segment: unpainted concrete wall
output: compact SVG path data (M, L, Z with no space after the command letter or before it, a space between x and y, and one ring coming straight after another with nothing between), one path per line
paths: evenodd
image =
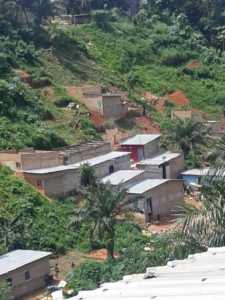
M159 214L161 218L164 217L168 217L172 214L172 209L177 206L183 206L184 202L183 180L178 181L173 181L167 182L142 194L143 198L139 200L138 206L140 209L144 209L145 213L143 214L137 214L136 216L143 219L146 223L152 220L157 220ZM147 199L151 197L152 203L152 215L148 215L147 206ZM135 195L128 194L129 197Z
M71 154L69 156L68 164L72 164L84 160L95 157L103 155L109 153L111 150L110 145L111 144L107 143L106 144L98 146L99 147L93 147L89 149L85 150L82 150L82 152Z
M182 119L189 118L193 117L192 116L192 112L191 111L175 110L173 111L172 109L171 114L171 118L174 119L176 118L174 117L178 117Z
M221 131L222 130L222 126L221 122L211 123L205 123L207 122L203 123L204 125L211 128L212 132L217 131Z
M182 177L181 173L185 171L185 165L184 154L183 154L175 158L169 162L170 172L170 178L167 179L182 179Z
M86 107L88 107L91 111L98 112L102 115L103 115L103 102L102 97L101 95L91 94L83 94L83 103L84 103Z
M55 166L58 166L59 162L58 161L58 153L56 152L45 152L41 153L23 154L21 154L21 158L22 170L27 170L43 168L47 168Z
M80 101L83 102L83 94L101 94L101 86L81 86L79 87L73 86L69 87L65 87L65 89L70 96L75 98Z
M79 173L78 175L78 170L66 170L66 171L50 173L48 174L32 174L24 173L24 178L32 185L48 197L61 196L76 190L81 187L81 179ZM121 170L130 170L130 158L128 154L126 156L104 162L98 165L94 166L95 172L100 179L110 174L109 168L112 164L114 167L114 172ZM37 181L42 179L42 187L37 187Z
M92 23L91 22L91 20L92 18L90 14L83 14L81 15L75 15L74 17L74 21L75 25L84 24Z
M12 154L4 153L0 153L0 164L8 167L12 170L15 171L20 171L21 169L21 167L17 167L16 164L17 163L19 163L21 166L21 155L19 154Z
M143 146L144 150L144 158L146 159L159 152L159 139L156 139L152 141Z
M17 298L25 295L36 290L41 288L45 286L45 283L44 278L46 274L49 274L49 259L50 258L46 257L33 262L6 274L0 276L0 281L6 281L6 279L11 278L12 278L12 292L14 297ZM25 280L25 272L26 272L29 271L30 273L30 280L26 281Z
M111 94L113 95L107 96L102 95L103 111L103 116L105 120L111 119L116 120L122 118L123 115L122 112L121 98L122 97Z

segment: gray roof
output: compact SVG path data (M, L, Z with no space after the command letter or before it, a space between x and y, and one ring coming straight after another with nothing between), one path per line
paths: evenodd
M87 163L91 166L94 166L107 161L111 160L128 155L131 153L129 152L122 152L112 151L112 152L96 157L90 159L84 160L80 162L66 166L58 166L47 168L37 169L21 171L24 173L35 174L46 174L50 173L63 171L77 169L82 165Z
M128 193L135 194L142 194L149 190L150 190L158 186L168 182L171 181L180 181L182 180L178 180L162 179L144 179L127 186L126 185L126 189L128 189Z
M91 291L80 291L76 297L69 298L72 300L95 300L93 299L104 300L108 299L113 300L148 300L152 299L159 300L225 300L225 247L219 248L209 248L208 252L190 255L186 260L176 260L172 262L168 262L166 266L147 268L146 273L142 274L136 274L124 276L122 281L102 284L98 289ZM144 279L144 275L148 272L154 273L154 278L150 279Z
M120 171L119 171L103 178L102 181L104 183L109 182L113 185L117 185L123 182L126 182L139 175L144 173L146 171L132 170L124 170Z
M150 142L157 139L162 135L159 134L138 134L138 135L131 137L121 141L120 144L121 145L145 145Z
M209 121L205 121L202 123L212 123L210 124L217 123L221 123L221 121L211 120L207 120Z
M186 175L199 176L203 176L208 174L210 169L208 168L204 168L200 169L202 168L196 169L198 168L194 169L188 170L182 173L182 175Z
M36 251L28 250L17 250L12 252L11 252L4 255L0 256L0 275L6 274L14 270L24 266L28 264L51 255L51 252Z
M160 165L171 160L180 156L184 154L180 153L175 153L169 152L166 152L162 153L158 153L154 155L147 159L141 161L136 164L138 165Z

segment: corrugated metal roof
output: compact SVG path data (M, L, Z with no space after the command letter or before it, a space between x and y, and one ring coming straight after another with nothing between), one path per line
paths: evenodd
M199 176L203 176L208 174L209 172L209 168L204 168L200 169L202 168L196 169L198 168L194 169L188 170L182 173L182 175L188 175Z
M40 259L51 255L51 252L36 251L28 250L18 250L11 252L4 255L0 256L0 275L6 274L14 270Z
M144 145L154 140L159 138L162 135L160 134L138 134L138 135L128 138L125 140L120 142L120 145Z
M48 168L37 169L22 171L23 173L36 174L46 174L56 172L64 171L68 170L77 169L82 165L87 163L91 166L97 165L104 162L111 160L128 155L131 152L122 152L112 151L112 152L96 157L89 159L73 164L66 166L59 166Z
M145 172L146 171L132 170L124 170L120 171L119 171L103 178L102 181L104 183L109 182L113 185L117 185L123 182L124 182L128 181Z
M170 181L182 181L180 180L162 179L144 179L127 186L124 188L128 189L128 193L135 194L142 194L147 191L165 183L166 183Z
M180 156L184 154L181 153L166 152L162 153L158 153L155 155L147 159L141 161L136 164L138 165L160 165L171 160Z
M172 262L168 262L167 266L148 268L147 269L145 274L137 274L124 276L122 281L102 284L99 288L93 291L80 291L76 297L69 298L72 300L80 299L85 300L103 299L120 300L129 300L133 299L138 300L148 300L152 299L159 300L225 300L225 247L220 248L209 248L208 252L191 255L186 260L176 260ZM154 278L150 279L144 279L144 276L149 272L154 274Z

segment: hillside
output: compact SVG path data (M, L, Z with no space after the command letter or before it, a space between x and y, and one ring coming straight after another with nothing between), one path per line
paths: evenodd
M134 19L129 18L120 11L112 13L101 11L93 14L93 21L90 25L72 26L60 25L56 23L40 27L34 26L26 27L7 22L1 14L2 25L0 29L1 61L0 72L1 118L0 149L21 148L28 146L33 146L40 149L49 149L60 145L77 143L84 140L100 138L91 120L86 117L87 109L80 104L78 113L66 110L67 104L76 101L65 92L64 87L69 85L100 84L108 90L121 91L126 92L130 100L142 105L143 92L147 92L170 99L170 95L178 90L184 93L192 107L203 110L206 116L216 119L220 119L220 113L224 106L224 84L225 80L224 61L224 52L212 46L198 29L179 17L170 16L165 12L149 13L141 11ZM158 110L147 103L146 107L152 118L159 122L163 119L162 108ZM33 89L23 83L20 79L22 70L33 77ZM79 129L74 125L79 120Z

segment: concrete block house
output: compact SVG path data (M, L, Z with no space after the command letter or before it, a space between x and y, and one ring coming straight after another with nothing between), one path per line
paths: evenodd
M0 152L0 164L6 166L7 166L14 171L19 172L22 170L27 170L37 168L46 168L56 166L59 164L58 159L58 154L57 152L49 151L35 151L34 148L26 148L28 149L18 150L7 150Z
M185 164L184 155L185 154L181 153L163 152L165 153L158 153L152 156L148 159L141 161L136 164L137 169L142 170L144 170L150 172L152 176L152 178L165 179L181 179L181 174L185 169Z
M46 274L49 275L49 258L51 254L50 252L35 251L27 250L17 250L0 256L0 282L7 282L11 286L12 290L13 297L16 299L41 288L45 287L45 281L44 279Z
M78 144L80 145L75 145L53 149L53 151L57 152L58 154L59 160L59 164L64 165L68 165L87 159L95 157L106 154L110 152L111 152L110 143L106 143L102 141L87 141L89 142L85 142Z
M103 155L65 166L59 166L48 168L37 169L29 170L22 170L25 179L32 185L45 195L49 197L64 195L70 192L74 191L82 186L82 181L80 176L78 172L79 167L84 164L88 164L94 167L95 172L100 179L114 172L121 170L130 170L130 152L110 152L110 153Z
M159 134L139 134L137 135L120 141L121 150L123 151L127 151L131 152L131 159L132 159L136 162L143 161L141 160L146 159L159 152L159 146L158 142L161 135Z
M137 200L135 204L136 206L144 211L144 214L136 214L135 216L144 220L146 223L152 220L159 220L163 217L169 217L171 214L174 207L178 206L182 206L184 202L183 189L183 180L154 179L145 179L126 186L128 190L128 197L132 197L138 195L142 197L142 199Z
M102 93L101 86L87 86L79 87L73 86L71 87L67 87L65 88L69 95L75 98L84 104L88 108L92 111L100 113L106 120L110 119L117 120L122 118L126 114L128 110L128 106L121 102L121 94L112 94Z

